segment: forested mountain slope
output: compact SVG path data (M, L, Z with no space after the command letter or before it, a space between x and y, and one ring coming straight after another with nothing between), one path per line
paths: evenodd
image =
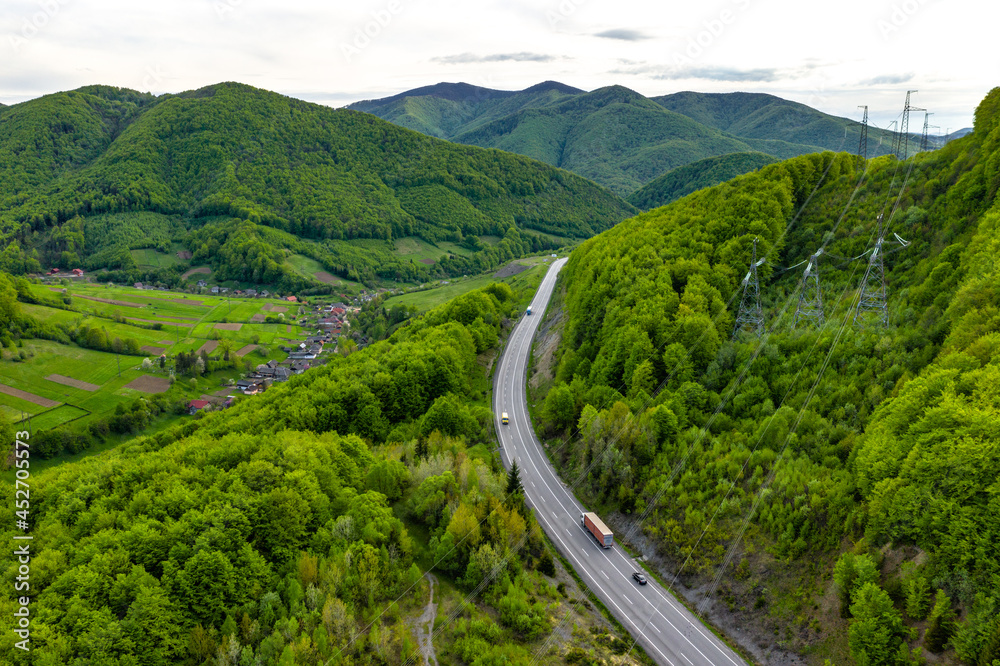
M686 91L652 98L663 107L684 115L698 122L721 130L751 143L761 142L753 148L782 157L790 156L765 149L766 142L780 142L811 145L834 151L855 151L859 142L861 124L855 120L829 115L806 105L767 94L742 92L726 93L701 93ZM869 157L892 153L893 132L875 127L869 127ZM919 147L920 135L911 135L912 151Z
M441 138L450 138L524 109L543 107L572 95L581 95L584 91L557 82L547 81L520 91L505 91L486 88L463 83L441 83L404 92L387 98L352 103L348 108L373 114L398 125Z
M576 490L607 513L625 513L617 532L643 534L683 580L726 604L737 623L787 647L840 663L911 663L910 649L951 650L963 664L989 664L1000 657L1000 550L1000 432L996 416L1000 328L1000 269L997 265L1000 171L1000 88L978 106L973 134L901 164L892 157L877 158L863 172L852 155L823 153L776 163L626 221L575 250L562 276L566 317L554 380L542 411L551 434L572 437L552 452ZM881 212L887 235L882 247L888 288L888 328L881 328L872 316L852 317ZM754 238L759 239L760 279L767 335L730 337ZM819 265L826 322L822 327L794 318L807 258L822 247ZM826 591L839 595L840 604L826 603Z
M664 205L702 188L712 186L778 161L775 157L762 153L750 152L748 153L732 153L703 159L671 170L629 195L628 201L644 211Z
M387 239L416 235L432 240L482 234L504 236L511 227L580 238L602 231L634 211L628 204L582 178L520 156L453 144L397 127L368 114L322 107L243 85L228 83L153 99L129 91L87 88L5 108L0 115L0 226L2 242L59 256L61 252L83 253L92 241L75 218L140 211L183 216L193 224L216 217L235 217L311 240ZM17 271L15 258L2 267Z
M555 574L539 528L493 458L493 419L484 396L490 386L478 355L495 352L503 322L518 306L518 296L501 283L459 297L397 331L389 339L273 386L264 394L153 436L138 438L102 454L31 475L31 588L15 595L11 586L0 597L3 612L13 614L19 595L30 597L30 654L13 647L19 636L7 630L0 639L8 664L318 664L332 660L360 664L400 664L421 658L411 628L427 597L421 586L422 567L431 568L473 600L457 618L434 624L434 647L451 659L526 664L551 629L552 618L579 612L541 573ZM10 542L15 521L12 484L4 484L4 537ZM580 643L607 657L616 638L597 630ZM18 564L7 559L6 574L15 576Z
M348 106L433 136L520 153L581 174L624 196L671 169L712 156L730 152L758 151L782 159L821 150L850 151L857 148L861 123L827 114L807 106L766 94L750 93L719 94L684 92L649 98L620 86L586 92L554 82L546 82L522 91L502 91L461 84L443 83L407 91L388 98L359 102ZM891 153L892 133L876 128L870 128L869 155L874 156ZM657 105L692 119L694 125L658 113Z
M748 145L710 128L668 111L637 93L621 86L612 86L570 98L545 108L525 110L454 137L457 142L498 148L530 156L577 173L600 183L623 196L668 169L712 155L748 150Z

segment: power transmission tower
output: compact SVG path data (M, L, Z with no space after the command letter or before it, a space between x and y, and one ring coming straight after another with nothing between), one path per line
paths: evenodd
M733 335L734 340L741 331L748 331L759 337L763 332L763 321L757 268L764 260L757 261L757 248L758 238L753 240L752 257L749 271L742 281L743 293L735 323Z
M929 121L929 117L932 113L925 112L924 124L922 129L921 148L920 147L921 152L928 150L928 137Z
M911 90L907 92L905 105L900 126L900 143L899 145L902 149L902 157L897 151L897 158L906 160L908 156L908 120L910 111L926 111L925 109L914 107L910 105L910 95L919 91Z
M803 277L803 285L793 323L793 329L798 323L801 316L814 321L818 328L822 328L824 320L818 261L823 251L821 248L809 258Z
M899 146L899 140L900 138L898 132L898 120L892 120L887 129L892 132L892 151L893 155L898 154ZM880 147L882 144L880 136Z
M859 142L858 155L860 156L862 165L864 164L867 159L868 124L868 105L860 106L858 107L864 109L861 131Z
M856 325L863 313L872 312L876 313L879 323L884 327L888 327L888 320L884 266L882 251L883 239L882 216L881 213L878 217L878 232L875 247L869 259L865 274L862 280L861 292L853 321Z

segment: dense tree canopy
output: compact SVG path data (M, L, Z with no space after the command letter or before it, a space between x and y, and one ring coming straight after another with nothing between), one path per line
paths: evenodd
M431 553L440 553L441 569L472 590L485 580L484 599L505 612L491 647L479 647L480 629L462 631L454 649L493 654L500 635L522 664L527 658L516 639L536 636L548 626L544 604L530 599L522 561L532 561L544 549L539 528L530 515L504 505L504 476L493 458L472 448L491 439L492 414L482 404L488 385L476 354L496 345L502 322L518 304L509 286L495 283L414 319L385 340L272 388L261 396L153 436L136 438L101 456L58 466L32 477L31 657L13 648L14 633L0 637L3 650L17 663L85 664L90 663L168 664L173 663L323 663L334 656L358 663L401 663L415 648L399 612L397 598L419 580L412 539L400 515L429 529ZM16 602L8 591L0 600L4 612L12 613ZM12 289L0 275L0 298L10 301ZM5 502L5 525L13 525L13 500Z
M74 263L96 253L99 264L124 269L128 261L119 249L136 247L128 238L107 239L117 232L113 224L89 222L92 216L126 213L156 213L197 219L224 216L272 227L309 240L389 239L416 235L432 241L482 235L504 236L512 226L569 237L590 237L635 211L630 205L584 179L524 157L453 144L405 130L367 114L327 108L229 82L186 93L155 98L125 90L93 88L55 95L0 109L0 243L5 249L0 269L20 272L33 267L25 248L41 250L46 263ZM275 273L264 260L260 271ZM134 218L146 225L153 218Z
M844 616L852 612L857 585L870 584L851 635L857 661L884 664L882 650L905 663L894 618L905 608L910 619L922 619L935 593L947 594L932 619L936 629L925 645L939 651L950 631L952 603L964 609L987 608L1000 584L998 479L1000 471L996 409L1000 295L997 194L1000 183L1000 88L977 109L975 133L938 151L919 154L906 163L879 157L861 170L854 155L809 155L774 164L633 218L581 245L560 277L567 316L555 376L542 411L550 431L570 438L555 450L567 477L599 506L637 514L641 528L666 556L690 573L715 575L733 558L743 519L752 516L746 548L799 563L817 557L827 565L813 574L820 581L838 580ZM866 319L852 326L858 284L874 243L875 219L883 211L888 232L883 246L889 297L887 330ZM761 292L768 335L732 337L752 240L757 238ZM822 247L821 274L827 325L793 321L806 259ZM957 624L954 641L978 660L992 628L985 611ZM814 612L802 598L780 602L783 622L807 626ZM928 556L878 571L885 548ZM856 557L831 569L845 538L858 541ZM900 608L889 610L878 586L884 585ZM875 635L868 629L877 625L892 631Z

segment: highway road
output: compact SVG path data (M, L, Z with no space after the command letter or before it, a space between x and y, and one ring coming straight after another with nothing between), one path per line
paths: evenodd
M513 331L497 371L494 384L494 409L503 462L509 468L512 460L517 460L526 497L543 529L573 566L580 577L656 662L665 666L744 666L745 662L654 580L642 587L631 578L632 571L642 571L619 545L604 550L581 523L582 506L561 481L538 442L528 416L526 394L526 373L533 338L552 294L557 275L567 259L560 259L553 264L543 280L531 304L532 316L523 314ZM508 412L510 423L504 426L500 421L502 412Z

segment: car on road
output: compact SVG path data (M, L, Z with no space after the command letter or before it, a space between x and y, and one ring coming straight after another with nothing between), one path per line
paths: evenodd
M635 580L641 585L646 585L647 581L643 574L637 572L633 572L632 576L634 580Z
M504 425L508 425L509 423L509 418L507 413L506 412L502 412L501 419L502 424Z

